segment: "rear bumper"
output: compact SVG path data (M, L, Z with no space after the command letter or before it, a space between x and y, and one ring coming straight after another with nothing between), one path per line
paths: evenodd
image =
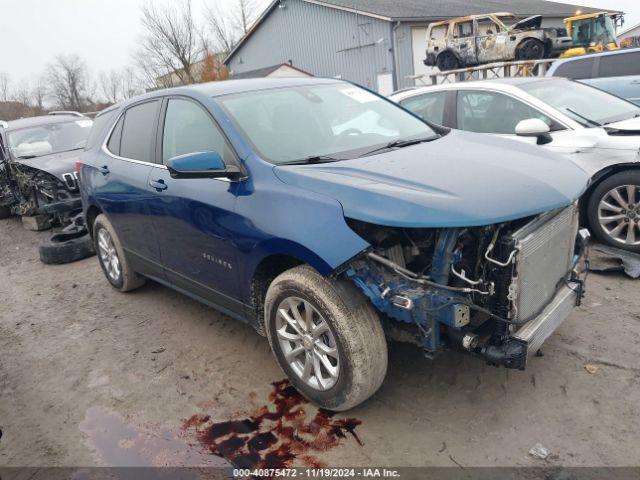
M525 325L512 336L518 339L527 342L527 349L528 355L536 353L547 339L566 319L571 313L579 300L578 297L580 289L580 284L576 282L568 282L568 285L563 286L553 299L540 315Z

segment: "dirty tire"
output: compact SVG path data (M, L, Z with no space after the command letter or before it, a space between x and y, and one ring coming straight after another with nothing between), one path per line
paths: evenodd
M11 216L11 212L9 208L9 207L4 206L0 206L0 219L5 219L10 217Z
M544 44L540 41L536 39L527 39L518 47L517 54L517 60L540 60L544 58L546 53Z
M92 240L89 234L80 235L76 234L54 233L44 238L39 245L39 254L41 261L45 264L64 264L71 263L86 258L95 254Z
M631 214L627 225L627 229L633 225L635 236L635 241L640 242L640 170L634 170L632 171L624 171L611 176L600 183L593 191L588 199L587 208L587 216L590 229L596 239L605 244L616 248L620 248L630 252L640 253L640 244L634 245L615 240L610 233L606 231L599 219L599 212L600 202L612 191L618 187L627 186L635 186L634 211L625 210L623 215ZM621 239L626 239L626 235L627 230L623 230L617 237ZM626 188L623 188L621 194L623 200L628 200L625 195ZM606 226L611 233L614 229L615 223ZM607 211L606 216L615 215L619 212ZM638 220L637 224L634 220Z
M112 225L104 214L100 214L95 220L93 226L93 235L94 247L97 254L99 262L105 276L111 285L117 290L121 292L126 292L134 290L142 286L146 283L146 278L136 273L132 268L130 263L125 254L120 241ZM116 279L111 278L107 271L100 254L100 249L98 244L99 232L104 229L109 234L116 252L120 267L120 276Z
M436 64L440 71L444 72L457 69L461 67L458 59L452 52L446 51L437 56Z
M364 295L349 281L326 279L309 266L299 266L283 273L274 280L268 290L265 302L265 324L270 345L279 365L299 392L311 401L322 408L334 411L343 411L353 408L366 400L378 390L386 376L388 357L386 341L380 320L376 312ZM305 383L299 375L294 372L284 356L276 331L276 315L281 302L293 296L309 302L321 314L328 325L335 341L339 357L339 373L334 385L328 390L315 389Z

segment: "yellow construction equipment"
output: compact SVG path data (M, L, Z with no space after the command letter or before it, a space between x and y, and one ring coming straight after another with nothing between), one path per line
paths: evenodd
M610 50L621 49L616 36L616 27L623 24L623 14L619 12L598 12L596 13L582 14L567 18L564 21L568 34L572 39L574 47L564 52L559 58L567 58L592 53L597 53Z

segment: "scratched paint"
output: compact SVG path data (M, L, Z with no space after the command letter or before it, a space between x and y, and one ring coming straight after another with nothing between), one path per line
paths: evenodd
M334 413L314 408L286 381L272 383L273 389L269 397L270 405L263 406L244 418L215 422L210 415L195 415L185 421L183 427L186 432L194 432L198 441L214 455L224 458L237 468L284 468L301 465L313 467L321 467L326 466L316 455L339 446L350 436L359 446L363 444L355 429L362 421L353 418L343 419L334 419Z

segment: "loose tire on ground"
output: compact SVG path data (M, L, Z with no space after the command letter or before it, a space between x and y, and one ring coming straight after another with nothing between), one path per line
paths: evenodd
M117 290L121 292L126 292L134 290L142 286L146 283L146 278L140 275L135 272L126 256L119 239L112 225L104 214L100 214L95 220L93 226L93 235L94 247L97 254L102 269L109 283ZM116 257L119 267L117 276L111 276L108 270L108 265L105 259L105 251L101 249L100 242L106 238L105 233L110 240L112 249L110 253Z
M386 339L378 315L366 298L354 285L347 281L326 279L309 266L299 266L282 274L273 281L267 292L265 303L265 326L270 344L279 365L299 392L320 407L334 411L345 411L365 401L379 389L386 374L388 358ZM325 320L337 350L339 366L337 379L331 388L324 390L310 387L285 357L281 340L283 332L276 329L277 317L283 304L287 305L290 298L300 300L313 307L322 318L318 322ZM313 351L310 356L305 358L315 358ZM291 342L292 348L297 343Z
M77 261L86 258L95 254L92 240L88 233L82 235L74 234L54 233L44 238L39 245L39 255L42 262L46 264L65 264Z
M540 60L544 58L546 53L544 44L540 41L536 39L527 39L518 47L517 54L517 60Z
M607 245L640 254L640 170L632 170L618 173L602 181L592 192L587 203L587 216L590 229L597 240ZM601 218L613 218L609 224ZM605 206L603 202L607 203L611 208ZM617 226L621 226L620 230L616 231ZM628 233L633 228L632 236ZM633 199L629 198L631 192Z

